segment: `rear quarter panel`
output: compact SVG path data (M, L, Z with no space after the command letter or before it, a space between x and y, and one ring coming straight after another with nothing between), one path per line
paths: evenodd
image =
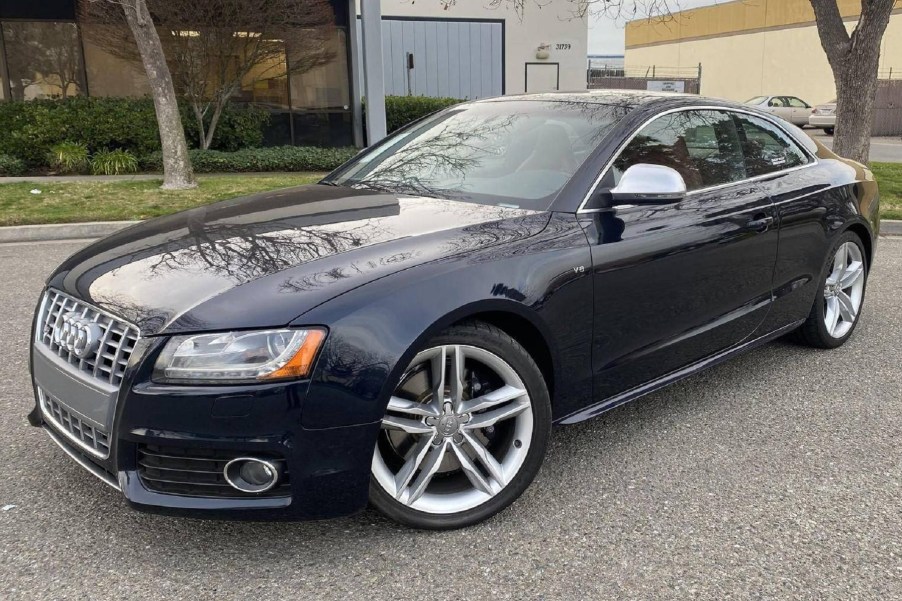
M863 165L840 158L822 145L812 141L812 148L816 148L818 162L814 166L776 176L763 182L777 208L780 230L778 259L774 274L775 303L767 321L761 328L772 329L805 318L810 310L819 286L821 273L831 247L840 234L851 228L861 236L869 256L873 257L879 226L879 193L872 173Z

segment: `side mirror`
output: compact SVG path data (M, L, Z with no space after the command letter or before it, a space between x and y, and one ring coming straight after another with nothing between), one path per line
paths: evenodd
M675 203L681 201L686 195L687 190L685 182L680 173L672 168L660 165L644 164L640 163L629 167L622 176L618 185L609 191L614 204L655 205Z

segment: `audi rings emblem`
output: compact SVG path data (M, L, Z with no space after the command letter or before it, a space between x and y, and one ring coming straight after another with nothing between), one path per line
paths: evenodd
M86 357L96 349L102 333L101 326L87 318L73 312L69 312L63 315L53 334L53 340L58 346L81 359Z

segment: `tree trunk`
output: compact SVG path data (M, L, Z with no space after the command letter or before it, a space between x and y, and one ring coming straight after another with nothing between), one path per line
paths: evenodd
M134 36L151 89L161 139L164 174L163 189L189 189L197 186L190 160L172 79L158 34L144 0L121 0L128 24Z
M874 50L872 57L855 56L857 52L852 52L848 58L833 69L837 92L837 126L834 133L833 149L836 154L866 164L869 159L870 142L875 114L875 103L877 88L879 45L879 38L873 46Z
M833 150L839 155L865 164L869 157L870 141L873 125L881 42L886 29L895 0L862 0L860 17L851 35L847 31L836 0L810 0L815 16L820 40L833 72L837 91L837 115Z
M213 139L219 120L221 116L224 104L221 101L216 103L215 109L206 133L206 136L203 141L203 149L209 149L212 144Z
M209 148L205 144L206 138L204 116L206 111L199 106L197 102L192 102L192 110L194 114L198 130L198 140L199 148L206 150Z

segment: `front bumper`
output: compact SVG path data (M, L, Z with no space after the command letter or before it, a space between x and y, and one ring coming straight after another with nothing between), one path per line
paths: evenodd
M150 383L150 368L163 340L146 339L136 353L142 355L130 363L121 386L109 405L108 454L94 452L64 427L81 419L97 424L101 421L84 415L84 403L75 408L66 404L76 385L60 386L65 379L48 372L48 362L41 362L38 345L32 352L36 405L29 417L30 424L44 428L57 445L87 470L121 492L129 505L141 511L208 518L271 520L276 519L323 519L353 514L367 505L373 445L379 430L379 422L312 429L303 427L301 419L309 386L307 381L274 384L235 386L166 386ZM208 488L218 494L179 491L161 490L160 482L152 480L144 459L148 450L166 449L167 454L192 461L199 456L211 466L217 457L242 456L276 458L285 465L286 483L263 496L229 491L227 485ZM55 386L49 392L69 413L69 422L41 409L40 389ZM103 415L99 408L94 418Z

